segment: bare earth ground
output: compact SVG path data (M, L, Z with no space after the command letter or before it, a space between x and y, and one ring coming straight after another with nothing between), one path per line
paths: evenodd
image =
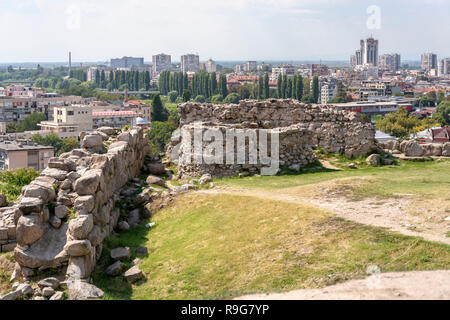
M309 300L313 299L324 300L375 300L380 299L385 300L416 299L445 300L450 299L450 270L442 271L423 271L399 272L375 274L363 280L353 280L320 289L312 289L298 290L282 293L259 294L243 296L235 299L239 300L263 300L267 299L274 300Z
M423 207L418 207L412 195L407 194L397 195L401 198L376 199L370 198L359 200L345 196L351 190L346 190L345 178L340 180L278 190L244 189L236 187L229 187L219 186L213 189L197 191L204 193L224 193L238 195L243 195L290 202L307 204L324 209L342 218L362 224L385 228L406 235L422 237L426 240L450 244L450 238L446 236L450 226L450 221L442 222L442 216L437 219L426 216L427 210ZM321 289L297 290L285 293L259 294L244 296L236 299L450 299L450 270L445 271L419 271L375 274L363 280L354 280ZM417 209L426 215L416 214ZM354 183L356 178L352 178Z

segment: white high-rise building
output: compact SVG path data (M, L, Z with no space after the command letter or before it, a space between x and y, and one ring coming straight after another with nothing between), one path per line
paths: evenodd
M378 40L376 40L371 37L370 38L364 39L360 41L362 64L369 65L377 66L378 64Z
M195 54L188 54L181 56L181 71L184 72L197 72L201 69L200 68L199 56Z
M164 71L171 70L171 56L163 53L155 55L152 56L152 73L154 77Z

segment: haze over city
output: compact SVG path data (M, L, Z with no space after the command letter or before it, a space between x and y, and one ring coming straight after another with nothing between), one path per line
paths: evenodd
M260 0L235 0L219 1L197 0L146 1L132 0L125 2L114 0L78 1L24 0L18 1L0 0L0 28L12 34L0 53L0 62L43 62L66 61L68 50L73 52L74 61L105 61L112 57L120 57L126 55L141 56L150 62L152 55L163 52L172 55L175 62L184 53L197 53L205 60L211 57L216 60L346 60L352 54L360 39L371 35L380 40L380 52L399 52L404 60L420 60L420 55L425 49L442 56L449 56L450 44L443 35L450 33L450 25L447 20L450 9L450 0L381 1L331 0ZM378 6L380 20L378 25L368 25L368 20L375 13L369 7Z

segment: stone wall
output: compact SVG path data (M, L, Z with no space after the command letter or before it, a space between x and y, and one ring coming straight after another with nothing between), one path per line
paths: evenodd
M260 130L267 129L269 133L276 131L280 133L280 166L284 165L295 169L315 161L311 147L319 147L328 152L345 154L349 158L362 156L368 154L375 146L375 130L372 124L365 119L361 113L338 111L326 106L304 104L294 99L270 99L265 101L249 100L242 101L238 104L229 104L219 105L188 102L179 105L178 110L180 117L180 131L174 134L168 148L167 154L178 160L179 172L183 175L189 176L210 173L217 176L229 176L244 171L255 172L262 168L260 164L251 166L245 165L222 165L192 164L184 157L184 150L191 142L182 137L185 130L192 132L194 124L201 122L205 129L227 128Z
M450 157L450 143L424 143L420 144L414 140L405 140L401 142L394 140L384 142L382 143L377 143L380 147L387 150L400 152L404 154L409 157L428 157L432 156L441 157Z
M0 214L0 237L3 251L14 249L15 260L23 268L36 268L43 269L67 265L67 274L70 279L87 279L101 254L103 239L111 233L116 226L121 212L115 208L115 203L119 198L119 189L138 174L143 164L145 155L149 152L149 146L141 128L134 128L124 132L118 132L111 128L101 128L94 132L81 134L82 140L81 149L75 149L56 158L51 158L48 167L33 181L22 189L22 193L17 202L11 207L3 208Z

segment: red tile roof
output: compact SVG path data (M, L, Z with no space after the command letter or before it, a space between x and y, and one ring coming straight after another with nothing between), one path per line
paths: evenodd
M94 112L92 113L93 117L116 116L136 116L137 114L136 112L132 111L103 111L101 112Z

